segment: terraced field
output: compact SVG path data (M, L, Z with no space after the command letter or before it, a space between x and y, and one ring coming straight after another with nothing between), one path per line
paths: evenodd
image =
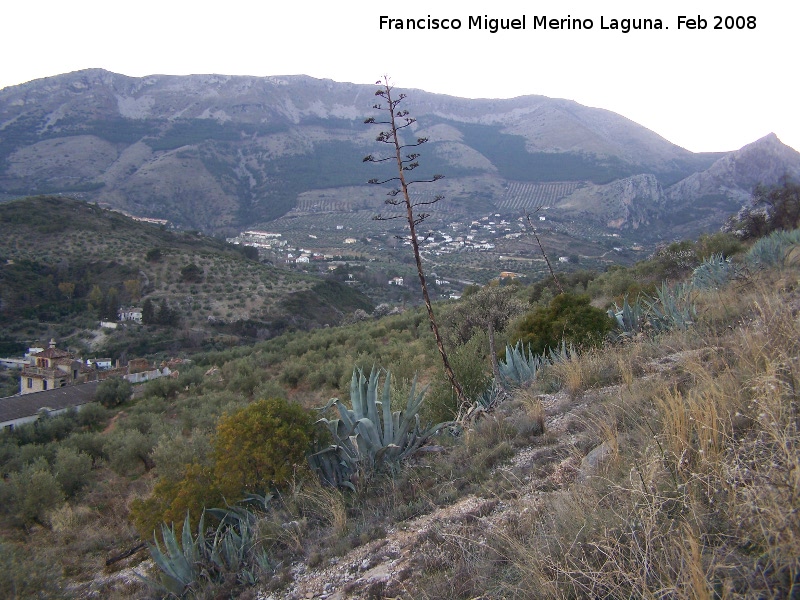
M548 182L542 183L520 182L509 182L504 195L497 203L498 208L515 211L526 210L532 210L544 206L552 205L573 192L582 184L578 182Z

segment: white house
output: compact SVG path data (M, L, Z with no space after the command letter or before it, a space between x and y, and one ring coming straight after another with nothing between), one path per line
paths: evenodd
M119 321L131 321L139 323L143 322L142 321L142 309L138 307L129 307L125 308L121 308L118 313Z

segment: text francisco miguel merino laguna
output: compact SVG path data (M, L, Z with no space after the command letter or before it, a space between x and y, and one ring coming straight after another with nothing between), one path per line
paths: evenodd
M492 18L487 15L469 16L465 21L459 18L438 18L429 16L420 18L398 18L383 15L379 16L379 30L443 30L476 29L496 33L502 30L525 30L527 23L526 15L516 18ZM574 18L569 15L565 18L549 18L537 15L530 18L532 29L592 29L595 24L592 18ZM624 19L608 18L601 16L599 29L616 30L626 33L634 29L665 29L661 19L644 18Z

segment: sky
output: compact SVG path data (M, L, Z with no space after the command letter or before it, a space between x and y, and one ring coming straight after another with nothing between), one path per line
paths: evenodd
M207 73L260 76L302 74L344 82L371 83L387 73L398 88L418 89L468 98L507 98L532 94L566 99L616 112L695 152L734 150L773 132L786 144L800 151L800 119L797 112L798 35L800 31L800 2L717 0L686 2L610 0L511 1L503 0L407 0L395 3L357 0L294 2L143 0L127 3L90 0L32 0L6 2L3 9L4 32L0 39L0 88L80 69L99 68L131 76ZM403 30L380 25L382 15L388 19L437 19L460 20L460 28ZM516 19L525 16L525 29L489 30L470 26L470 17ZM539 19L579 19L584 28L545 28L534 26ZM662 29L622 31L622 19L660 21Z

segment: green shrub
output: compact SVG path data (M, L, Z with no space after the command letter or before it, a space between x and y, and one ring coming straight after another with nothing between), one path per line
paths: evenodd
M211 464L212 444L211 436L207 433L196 429L189 435L183 435L172 433L166 433L160 436L157 443L152 452L153 458L160 478L178 482L183 476L187 465L193 463L204 464Z
M159 262L162 258L162 252L160 248L156 247L148 250L145 256L146 261L151 262Z
M718 232L713 234L704 234L698 239L696 244L697 248L696 252L699 259L704 260L716 254L720 254L725 258L729 258L743 251L744 247L741 241L734 235L728 232Z
M609 332L613 329L615 322L605 311L591 306L589 296L564 293L555 297L547 307L538 307L520 320L517 324L511 339L512 344L521 341L535 354L544 354L548 349L557 348L564 342L580 348L599 346Z
M145 471L149 471L154 465L152 457L150 456L153 446L152 440L138 429L118 429L113 431L108 441L107 448L112 469L123 476L137 470L141 463Z
M93 467L100 461L105 461L109 460L109 456L107 448L107 440L106 436L99 432L84 432L74 434L65 440L64 444L78 452L88 455L92 460Z
M148 396L153 396L162 398L167 400L175 397L181 389L178 380L168 377L161 377L147 382L145 385L145 394Z
M195 366L188 369L182 369L180 372L177 380L179 388L184 389L191 388L194 393L202 393L202 385L204 382L204 375L205 369Z
M55 478L68 498L75 496L88 482L92 466L92 458L87 454L75 450L69 447L62 447L57 450L53 470Z
M449 362L467 398L473 399L477 398L490 386L492 379L488 354L489 345L487 332L483 331L478 331L466 342L448 353ZM433 383L431 392L425 404L424 417L431 422L450 421L456 417L459 409L458 397L454 394L452 387L442 373Z
M280 382L285 384L295 389L303 379L307 376L308 370L306 365L295 361L285 366L279 377Z
M269 380L260 384L254 391L254 396L261 398L278 398L287 399L288 397L284 388L279 385L276 381Z
M725 227L739 237L743 239L753 239L761 237L777 230L792 230L800 226L800 183L793 182L784 177L780 184L772 186L758 185L754 191L753 199L749 205L742 208L736 216L729 220Z
M212 467L193 463L185 466L182 477L178 480L162 478L157 482L150 497L146 499L135 499L131 505L131 518L142 539L150 539L163 523L180 525L188 515L192 523L197 523L205 508L224 504L227 500L217 488Z
M47 526L48 513L64 502L64 493L56 478L51 472L48 463L43 459L39 459L27 465L19 472L10 474L7 481L0 482L0 486L6 488L0 493L0 497L4 500L2 509L10 515L14 521L20 525L25 526L35 523Z
M98 386L95 395L95 400L107 408L112 408L120 405L130 399L132 395L133 389L131 382L120 377L112 377L101 382Z
M314 436L313 420L309 412L298 405L282 399L273 398L259 401L219 419L214 445L215 479L226 500L232 502L244 497L248 493L262 493L274 486L280 488L287 484L296 465L304 464Z
M103 406L97 403L89 403L83 406L82 406L77 415L79 426L90 429L94 429L100 426L109 416L110 412Z
M188 283L198 283L203 281L203 269L193 263L191 263L182 267L180 271L181 275L181 281Z
M64 413L52 417L48 412L42 412L36 421L23 424L14 428L9 434L15 439L20 446L31 444L43 444L64 439L79 426L78 411L73 408Z

